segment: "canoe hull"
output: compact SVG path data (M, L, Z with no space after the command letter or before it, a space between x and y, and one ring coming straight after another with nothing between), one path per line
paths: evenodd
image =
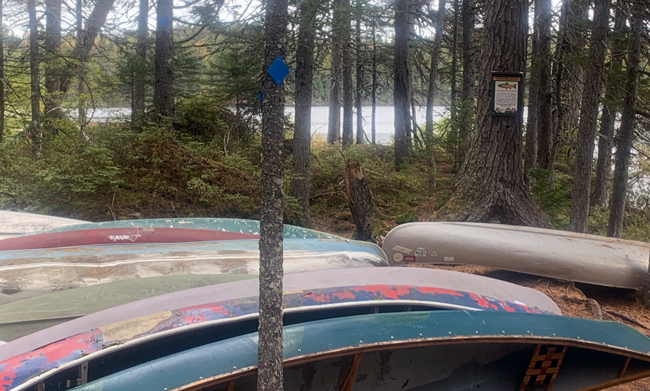
M562 391L575 390L617 382L621 383L650 376L650 339L630 327L617 323L554 316L497 312L419 311L421 312L361 315L288 324L284 329L284 360L287 389L305 388L314 390L343 389L346 382L354 383L356 389L391 390L451 390L480 389L518 389L522 383L532 385L537 380L535 374L526 379L531 368L554 368L548 374L557 373L552 389ZM14 389L23 389L44 380L48 384L65 384L66 376L78 376L73 370L88 361L88 377L98 379L78 387L78 391L103 390L138 391L144 389L160 389L192 391L207 389L226 389L233 386L245 390L256 390L257 333L249 333L168 353L152 359L149 353L127 343L107 348L102 356L78 354L79 359L30 379ZM78 338L68 341L82 347L103 338L98 334L87 340ZM130 350L129 358L143 363L135 365L126 365L117 360ZM172 339L149 340L150 344L163 344ZM14 373L8 371L10 382Z
M11 294L0 293L0 304L36 296L44 293L129 279L192 274L244 274L257 275L259 271L259 240L236 240L232 241L171 244L141 244L106 246L89 246L0 252L0 290ZM365 267L378 267L389 266L385 256L380 248L370 243L340 240L298 239L286 239L284 243L284 273L289 274L320 270Z
M554 278L606 286L633 289L642 288L649 267L650 247L644 243L569 232L491 224L434 222L430 223L411 223L398 226L387 235L382 246L392 266L415 264L477 265Z

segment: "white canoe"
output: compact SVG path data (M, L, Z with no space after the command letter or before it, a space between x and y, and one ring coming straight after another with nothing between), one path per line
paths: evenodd
M39 231L49 230L61 227L86 223L86 221L36 214L18 212L4 211L0 211L0 239L6 238Z
M638 289L643 286L649 269L650 246L645 243L563 231L493 224L446 222L421 222L401 225L392 230L386 237L382 246L392 267L412 263L419 264L476 265L566 280L620 288Z

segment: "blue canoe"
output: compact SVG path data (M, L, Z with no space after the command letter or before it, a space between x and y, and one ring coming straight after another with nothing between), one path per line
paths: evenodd
M382 390L525 390L540 386L558 391L600 389L650 376L650 339L630 327L617 323L547 315L500 312L473 312L454 310L367 314L317 320L302 319L284 327L284 376L286 389L337 390L365 389ZM88 357L60 366L56 376L42 375L28 380L14 390L22 390L42 384L45 388L63 384L82 384L74 389L80 391L205 390L256 390L257 332L218 340L210 339L211 333L205 333L154 341L135 350L127 344L114 347L113 351L100 357ZM173 351L173 344L184 344L181 350ZM193 344L186 344L190 336ZM238 330L247 329L238 324Z

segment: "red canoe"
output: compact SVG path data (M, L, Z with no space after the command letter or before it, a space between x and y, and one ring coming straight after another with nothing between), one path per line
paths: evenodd
M93 229L73 231L55 232L10 238L0 241L0 251L9 250L22 250L91 245L136 244L155 243L174 243L231 240L259 239L259 235L246 233L198 229L172 228L147 228L113 228Z

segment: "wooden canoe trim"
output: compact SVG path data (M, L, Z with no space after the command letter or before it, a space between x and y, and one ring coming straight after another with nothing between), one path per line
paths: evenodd
M340 388L340 391L351 391L355 376L360 363L364 353L358 353L353 356L353 358L350 369L346 378Z
M88 360L80 365L78 369L78 373L77 386L88 383Z
M625 362L618 376L618 378L623 378L625 374L629 364L631 360L631 357L627 357Z
M537 344L535 348L524 377L519 387L519 391L524 391L532 382L534 386L546 385L545 391L550 391L559 371L568 346L563 346L545 345ZM545 353L540 354L543 347L546 347ZM555 366L553 362L555 360Z
M235 385L235 381L234 379L229 381L227 391L234 391Z
M642 379L646 377L650 377L650 370L621 378L614 379L606 382L589 387L583 388L576 391L596 391L601 390L622 384Z
M584 348L612 354L623 355L622 348L612 348L608 349L596 344L558 338L521 336L511 337L504 341L505 337L471 337L463 336L448 338L444 340L415 340L391 341L361 346L348 347L325 352L294 357L284 360L283 364L285 368L310 362L338 357L358 353L366 353L385 350L390 348L394 349L415 348L431 346L440 346L456 344L479 343L532 343L551 344L560 346ZM176 388L169 391L196 391L255 373L257 369L256 365L247 368L243 368L236 371L207 378ZM582 389L577 391L587 391L598 390L620 384L641 379L645 377L650 377L650 370L635 375L609 381L589 388ZM632 357L650 363L650 358L644 355L626 351L625 356L631 355ZM601 387L615 380L621 382Z

